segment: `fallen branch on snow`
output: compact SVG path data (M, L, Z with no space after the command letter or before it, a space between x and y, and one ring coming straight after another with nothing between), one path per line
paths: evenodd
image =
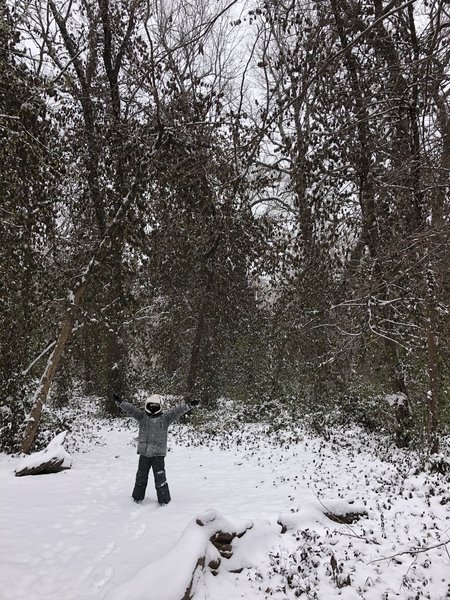
M423 553L442 547L446 547L450 543L450 539L445 542L441 542L437 544L421 548L410 550L403 551L389 556L373 560L366 564L370 564L379 562L393 559L399 556L406 555L415 556L419 554Z

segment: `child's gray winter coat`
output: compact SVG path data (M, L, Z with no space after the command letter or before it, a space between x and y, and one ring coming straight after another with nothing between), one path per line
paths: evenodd
M175 407L156 416L151 416L127 402L120 402L120 408L139 422L139 431L137 451L139 455L150 457L163 456L167 455L167 434L169 425L191 409L191 406L182 404Z

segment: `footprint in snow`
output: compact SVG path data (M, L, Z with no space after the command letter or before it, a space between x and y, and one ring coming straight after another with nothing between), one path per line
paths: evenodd
M144 522L135 532L132 537L132 541L135 541L139 539L145 532L147 528L147 526Z
M98 589L102 589L106 583L110 580L111 577L113 572L112 568L107 568L104 573L104 577L97 582L95 584Z

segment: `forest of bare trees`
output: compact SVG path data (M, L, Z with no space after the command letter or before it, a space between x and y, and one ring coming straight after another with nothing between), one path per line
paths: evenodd
M228 0L0 0L0 450L28 452L36 441L45 403L71 403L74 392L104 398L104 410L114 415L113 392L129 396L141 389L199 398L209 408L221 397L231 398L251 417L269 418L283 404L297 420L310 419L319 429L332 419L352 419L369 428L389 430L401 447L418 442L431 453L439 453L439 438L450 426L450 7L446 1L316 0Z

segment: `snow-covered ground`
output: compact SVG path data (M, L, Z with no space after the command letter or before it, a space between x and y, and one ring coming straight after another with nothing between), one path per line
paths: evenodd
M130 498L137 462L134 439L136 430L127 420L100 423L96 434L100 442L72 452L73 468L56 474L14 477L19 459L0 454L0 600L181 600L195 570L192 586L192 600L284 599L343 599L390 600L396 598L441 600L450 598L450 524L450 476L417 472L416 459L355 428L332 433L327 440L302 432L279 432L269 435L263 426L241 425L238 430L212 438L184 425L173 426L166 466L173 503L161 508L156 502L151 477L146 500L138 506ZM218 529L247 533L233 540L233 557L223 558L215 576L207 564L219 555L208 539ZM358 521L345 524L326 517L347 512L366 512ZM199 557L206 555L205 567L196 566Z

